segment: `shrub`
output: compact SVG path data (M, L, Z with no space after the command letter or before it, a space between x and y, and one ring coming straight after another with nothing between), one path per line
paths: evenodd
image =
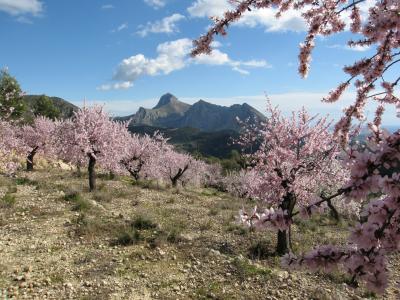
M69 202L73 202L77 201L82 198L79 192L74 190L73 190L66 192L63 198L65 198L63 199Z
M74 201L74 206L72 207L72 211L86 211L90 209L91 207L91 205L86 199L82 198L77 199L79 200Z
M91 205L88 201L89 200L84 199L79 192L73 190L68 192L64 195L64 200L65 200L74 204L72 208L72 211L85 211L89 209L90 209Z
M248 254L249 258L254 259L260 260L265 259L274 255L274 253L268 250L271 249L271 244L266 240L259 240L251 245L248 250Z
M138 216L133 220L131 224L133 228L140 230L142 230L153 229L157 227L157 224L147 218L142 216Z
M260 275L258 276L268 277L272 274L271 270L259 267L251 264L245 260L236 258L233 262L233 266L235 270L239 277L243 280L247 279L248 277L255 276Z
M18 185L30 185L37 186L38 184L38 182L25 177L23 178L18 178L15 180L15 184Z
M116 240L113 244L115 245L119 245L126 246L133 245L137 243L143 239L139 231L129 228L130 229L125 229L120 232Z
M111 197L110 193L107 193L98 191L93 194L93 199L98 202L110 202L112 197Z
M16 201L15 195L12 194L8 192L1 198L0 204L0 208L9 208L13 207Z

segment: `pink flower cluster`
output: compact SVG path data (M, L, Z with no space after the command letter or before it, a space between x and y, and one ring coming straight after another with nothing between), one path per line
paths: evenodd
M240 210L239 215L239 222L248 226L258 228L258 227L271 226L271 227L281 231L287 230L289 228L292 221L289 216L287 211L284 211L280 208L275 211L274 208L266 209L260 213L257 212L257 207L255 207L251 213L247 213L244 209Z

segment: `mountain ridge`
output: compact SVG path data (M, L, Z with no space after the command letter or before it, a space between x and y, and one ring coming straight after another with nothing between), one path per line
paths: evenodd
M151 109L140 107L136 113L125 117L118 117L115 119L125 121L131 119L130 126L142 126L142 125L166 128L180 128L189 127L198 129L203 131L210 132L225 130L229 130L240 131L240 125L237 121L237 118L244 120L250 119L253 122L260 122L265 120L265 116L260 112L246 103L240 104L235 104L228 107L215 104L206 101L202 99L191 105L181 101L176 97L170 93L165 93L160 99L156 106Z

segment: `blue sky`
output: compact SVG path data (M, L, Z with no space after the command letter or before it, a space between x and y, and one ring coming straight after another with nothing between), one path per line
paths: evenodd
M89 102L104 103L113 114L126 115L135 112L139 106L152 107L163 93L170 92L182 100L192 103L201 98L207 101L223 105L246 102L262 111L265 104L265 93L286 112L304 105L313 112L326 113L337 116L342 108L351 101L353 95L351 91L345 95L344 101L333 105L319 103L322 97L345 78L340 67L366 55L374 49L349 49L345 43L350 34L346 33L327 39L319 39L315 52L310 75L306 80L301 79L297 72L298 45L305 36L305 25L298 13L291 12L283 19L275 20L271 10L249 13L241 23L230 28L228 38L219 38L212 56L192 59L187 55L191 48L191 41L203 33L210 24L209 16L221 14L228 6L227 0L144 0L92 1L72 0L65 1L35 0L0 0L0 34L3 38L0 54L0 67L8 67L11 74L17 77L24 91L30 94L44 94L61 97L80 105L85 97ZM392 112L387 119L387 124L394 125L397 121Z

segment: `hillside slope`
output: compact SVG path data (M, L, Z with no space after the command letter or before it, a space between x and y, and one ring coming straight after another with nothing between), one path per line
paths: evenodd
M171 129L167 128L148 126L130 126L129 130L135 133L152 135L157 131L162 133L165 137L169 138L169 142L174 145L179 149L194 154L199 153L206 157L214 156L221 159L229 157L233 149L234 150L240 151L239 145L235 144L234 140L238 139L239 133L233 130L225 130L210 132L205 132L198 129L188 127Z
M17 178L0 177L0 298L33 299L229 299L322 299L365 299L370 298L363 288L354 289L346 285L348 278L334 270L328 275L316 274L305 271L287 271L281 268L279 261L273 254L275 236L272 231L251 232L235 224L234 217L242 206L242 201L210 189L183 189L179 191L150 185L143 188L134 185L126 178L110 180L98 179L102 190L89 194L85 188L85 179L72 176L71 171L47 170L18 174ZM307 227L302 222L294 224L294 246L299 253L317 244L344 242L347 234L342 226L327 224L323 226ZM399 279L399 255L390 256L389 267L393 273L387 295L373 299L396 299L396 283ZM15 201L3 200L6 191L12 197Z
M78 107L67 101L61 98L57 97L50 97L48 98L52 101L56 108L60 110L62 119L63 118L67 118L71 117L74 111L78 110ZM37 101L41 96L42 95L26 95L22 97L24 101L27 105L29 111L31 111Z

